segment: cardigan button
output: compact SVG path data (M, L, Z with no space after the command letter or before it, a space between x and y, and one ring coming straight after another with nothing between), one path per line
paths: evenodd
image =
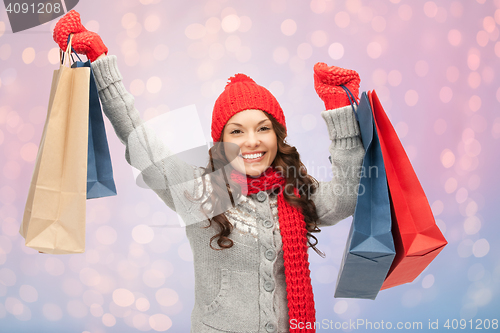
M263 284L265 290L269 292L273 291L275 287L275 286L273 281L268 281L264 282L264 286Z
M262 223L264 227L269 228L273 227L274 223L270 220L267 219L262 222Z
M270 249L269 249L265 251L265 255L266 259L269 259L267 260L271 261L275 258L276 252L274 250Z
M257 193L257 200L260 202L264 202L266 200L267 196L266 192L262 191L261 191Z
M266 331L270 333L273 333L277 331L277 329L276 325L270 322L268 322L265 326Z

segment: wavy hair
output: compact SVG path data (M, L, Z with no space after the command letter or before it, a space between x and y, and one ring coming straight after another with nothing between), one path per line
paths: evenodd
M315 204L309 197L317 191L318 183L315 178L307 174L307 169L301 161L297 149L286 142L286 129L271 115L263 111L266 116L270 119L277 137L277 154L272 164L286 179L283 191L284 198L291 206L300 207L306 224L308 245L323 258L325 254L315 247L319 242L313 234L321 231L317 225L318 217ZM223 207L220 198L227 197L228 193L233 207L235 205L231 188L236 190L237 196L241 195L240 187L236 184L229 185L228 178L224 171L224 167L230 164L223 148L224 144L215 144L209 151L209 161L202 174L203 190L199 198L194 198L186 190L185 195L189 200L201 201L207 190L204 176L209 175L213 190L200 205L209 222L207 228L213 225L218 233L210 238L210 247L215 250L221 250L233 247L233 242L229 236L234 227L223 212L210 219L207 214L216 211L223 211L229 207ZM293 187L298 189L300 197L294 195ZM216 239L219 248L214 248L211 243ZM222 134L218 143L224 142ZM293 189L289 192L287 188Z

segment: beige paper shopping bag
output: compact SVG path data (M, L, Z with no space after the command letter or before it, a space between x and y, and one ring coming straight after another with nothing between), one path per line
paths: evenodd
M71 40L58 70L54 71L46 121L41 140L22 222L20 233L25 239L25 245L42 252L54 254L83 253L85 248L85 224L86 202L87 168L89 91L90 67L70 68L64 62L70 62Z

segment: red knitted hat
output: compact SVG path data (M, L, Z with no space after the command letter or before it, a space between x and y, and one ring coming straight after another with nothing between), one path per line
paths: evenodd
M255 109L265 111L271 115L281 124L286 128L284 113L276 99L267 89L255 83L251 78L244 74L237 74L233 77L229 78L229 81L224 90L218 98L215 103L212 116L211 134L214 142L219 141L224 127L230 118L237 113L249 109Z

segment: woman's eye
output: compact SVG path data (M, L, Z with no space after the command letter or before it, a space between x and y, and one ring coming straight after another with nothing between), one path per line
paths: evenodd
M237 134L242 132L238 129L234 129L236 130L231 131L230 134ZM270 128L266 126L264 126L260 128L260 130L264 130L265 131L270 130Z

